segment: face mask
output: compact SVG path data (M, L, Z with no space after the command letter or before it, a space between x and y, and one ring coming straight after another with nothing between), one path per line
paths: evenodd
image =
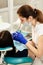
M32 23L31 22L27 23L31 26L32 26Z
M28 22L22 23L25 25L32 26L32 23L27 21Z

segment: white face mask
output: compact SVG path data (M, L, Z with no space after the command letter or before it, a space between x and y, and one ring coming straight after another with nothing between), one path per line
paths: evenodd
M32 23L30 22L26 22L22 24L26 25L27 23L27 25L32 26Z
M32 26L32 23L31 22L27 23L31 26Z
M31 23L32 22L27 22L27 21L23 23L23 27L21 28L25 31L29 31L27 32L31 31L32 26Z

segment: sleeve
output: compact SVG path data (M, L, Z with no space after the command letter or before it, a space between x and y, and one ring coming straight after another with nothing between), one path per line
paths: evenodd
M41 35L43 35L43 25L39 25L38 28L38 33L39 37Z

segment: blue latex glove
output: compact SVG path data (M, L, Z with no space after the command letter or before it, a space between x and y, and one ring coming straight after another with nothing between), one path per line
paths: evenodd
M13 41L14 40L19 41L21 43L26 44L27 42L27 41L23 35L19 32L16 32L12 34Z

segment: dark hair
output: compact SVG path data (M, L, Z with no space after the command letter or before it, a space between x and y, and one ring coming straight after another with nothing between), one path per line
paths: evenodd
M17 14L28 19L29 16L31 16L41 23L43 23L43 15L41 11L37 9L34 9L30 6L28 5L24 5L22 6L18 9Z
M13 47L14 51L17 49L15 48L13 42L12 37L9 31L5 30L1 32L0 33L0 47L2 48L11 46L9 47Z

